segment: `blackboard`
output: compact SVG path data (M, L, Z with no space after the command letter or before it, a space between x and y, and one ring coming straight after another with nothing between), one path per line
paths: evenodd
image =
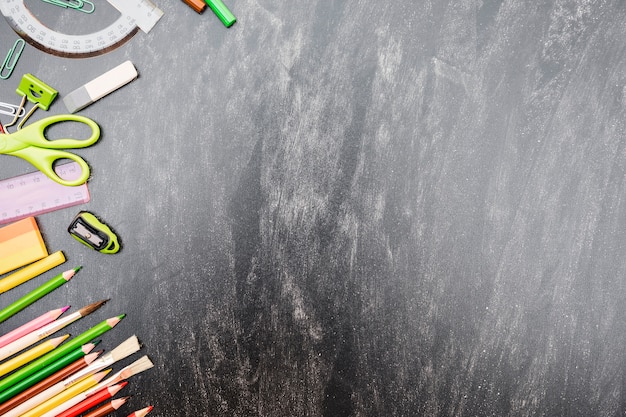
M22 75L30 72L60 91L49 111L37 110L32 120L66 112L62 97L118 64L131 59L140 77L78 113L98 122L103 134L96 146L75 151L91 164L90 202L36 217L49 251L63 250L68 260L53 273L82 264L83 270L69 283L1 325L2 333L45 311L70 303L75 308L109 297L107 305L69 328L73 335L113 315L128 316L101 340L106 351L135 333L156 367L131 379L123 395L134 395L118 416L152 403L154 416L621 416L626 412L625 371L626 234L625 65L625 1L420 2L227 0L238 22L226 29L210 10L199 15L181 1L154 1L165 14L148 34L139 30L124 44L104 54L83 58L59 57L27 45L10 79L0 81L0 102L19 103L15 89ZM100 1L91 15L32 0L25 3L48 26L66 32L105 27L118 14L110 4ZM65 229L79 209L94 212L119 234L124 248L116 255L104 255L75 242ZM27 161L0 155L0 179L34 171ZM3 306L45 280L43 276L0 296ZM0 24L2 57L18 36L4 20Z

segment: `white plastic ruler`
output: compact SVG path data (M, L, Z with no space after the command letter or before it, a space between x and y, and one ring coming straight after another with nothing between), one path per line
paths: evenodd
M107 27L89 34L79 35L71 35L58 32L42 24L26 7L23 0L0 0L0 10L13 29L29 43L41 50L55 55L67 57L86 57L98 55L114 49L128 40L140 29L146 33L150 31L162 16L163 12L159 9L149 0L106 0L121 13L120 17Z

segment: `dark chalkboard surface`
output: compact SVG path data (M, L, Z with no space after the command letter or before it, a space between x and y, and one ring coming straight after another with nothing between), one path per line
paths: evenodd
M54 273L82 264L83 270L69 283L1 325L2 333L50 309L69 304L76 308L107 297L107 306L69 328L73 335L106 318L124 313L128 316L101 340L106 351L136 333L156 367L131 379L123 394L133 396L117 417L153 403L155 416L516 416L617 417L626 414L626 278L626 162L624 106L626 101L625 1L343 1L225 1L239 21L227 30L209 9L201 16L180 1L156 1L164 15L149 33L139 31L121 46L105 54L84 58L58 57L27 45L12 77L0 81L0 102L19 103L15 89L23 73L32 73L60 91L49 112L38 110L32 119L66 112L62 98L124 60L131 60L140 74L136 80L78 113L98 121L103 133L97 145L76 151L92 166L89 203L36 217L49 250L63 250L69 260ZM111 24L120 14L105 1L90 15L32 0L25 3L47 26L63 32L88 33ZM65 230L78 210L91 210L118 232L124 246L119 254L103 255L77 243ZM0 154L0 179L33 171L25 161ZM5 20L0 21L1 56L18 37ZM0 296L3 306L45 280L41 277Z

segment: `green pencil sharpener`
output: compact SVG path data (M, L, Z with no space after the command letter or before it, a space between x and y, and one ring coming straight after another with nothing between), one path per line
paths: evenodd
M75 239L89 247L102 253L109 254L117 253L121 247L118 241L118 237L107 225L102 222L92 213L85 211L80 211L74 218L67 230Z

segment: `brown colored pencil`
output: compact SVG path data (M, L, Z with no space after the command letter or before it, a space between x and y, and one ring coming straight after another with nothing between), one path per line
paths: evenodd
M129 396L118 399L115 399L104 405L82 416L85 417L102 417L107 415L115 411L125 404L130 397Z
M63 380L69 376L86 367L99 357L102 351L98 351L87 355L75 361L69 365L46 378L24 391L8 400L0 405L0 415L5 413L50 387Z

